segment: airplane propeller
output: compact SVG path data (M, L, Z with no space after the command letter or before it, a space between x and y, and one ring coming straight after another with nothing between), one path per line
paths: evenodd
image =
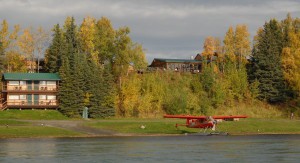
M213 127L210 129L213 131L217 130L216 129L217 120L216 120L211 116L209 116L208 118L212 123L213 121Z

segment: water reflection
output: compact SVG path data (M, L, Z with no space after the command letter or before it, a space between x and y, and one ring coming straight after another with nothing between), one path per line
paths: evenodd
M70 138L48 139L0 139L0 162L142 162L140 161L150 162L226 162L298 162L300 151L300 136L296 135L269 135L267 136L182 136L160 137L122 137L100 138Z

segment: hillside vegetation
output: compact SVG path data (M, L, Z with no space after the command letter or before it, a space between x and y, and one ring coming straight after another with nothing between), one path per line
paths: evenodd
M133 41L130 36L130 30L127 26L115 29L108 18L103 17L99 19L88 17L84 18L78 26L73 17L67 17L63 25L56 24L53 28L52 40L49 46L45 47L45 32L41 27L35 31L31 28L25 28L22 32L17 24L12 32L8 32L9 26L5 19L2 23L0 30L0 66L1 72L21 72L34 71L32 64L29 71L24 63L28 59L34 61L34 55L45 56L45 63L44 68L47 72L59 73L61 80L59 89L60 112L69 117L80 117L84 107L89 107L89 118L126 117L139 117L143 118L160 117L164 114L202 114L206 115L219 114L246 114L252 117L285 117L292 113L299 117L300 110L300 18L292 18L290 14L283 20L271 19L258 29L252 43L247 25L241 24L229 27L223 39L210 36L205 37L204 45L199 45L199 49L204 49L200 52L202 59L201 72L197 74L171 72L170 70L153 72L147 71L147 63L142 45ZM129 71L133 66L134 72ZM141 75L136 72L143 72Z

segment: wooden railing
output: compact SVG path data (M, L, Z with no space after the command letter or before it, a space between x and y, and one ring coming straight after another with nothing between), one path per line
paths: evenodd
M57 107L58 105L58 101L56 100L43 100L29 101L25 101L15 100L13 101L7 101L7 107L20 107L18 108L27 107Z
M24 85L18 85L14 86L10 85L3 85L3 86L2 90L7 91L17 92L28 91L33 91L50 92L56 92L58 90L58 86L56 85L51 86L47 85L36 85L32 86Z

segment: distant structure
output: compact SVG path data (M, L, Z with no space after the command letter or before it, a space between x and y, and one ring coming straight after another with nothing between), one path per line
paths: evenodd
M202 54L197 54L195 58L192 56L191 55L191 59L172 59L158 58L154 58L151 64L151 65L148 66L150 70L166 70L180 72L189 72L196 73L201 72L202 68L202 63L203 61L208 62L212 61L207 59L203 60ZM212 60L213 61L215 60L215 56Z

